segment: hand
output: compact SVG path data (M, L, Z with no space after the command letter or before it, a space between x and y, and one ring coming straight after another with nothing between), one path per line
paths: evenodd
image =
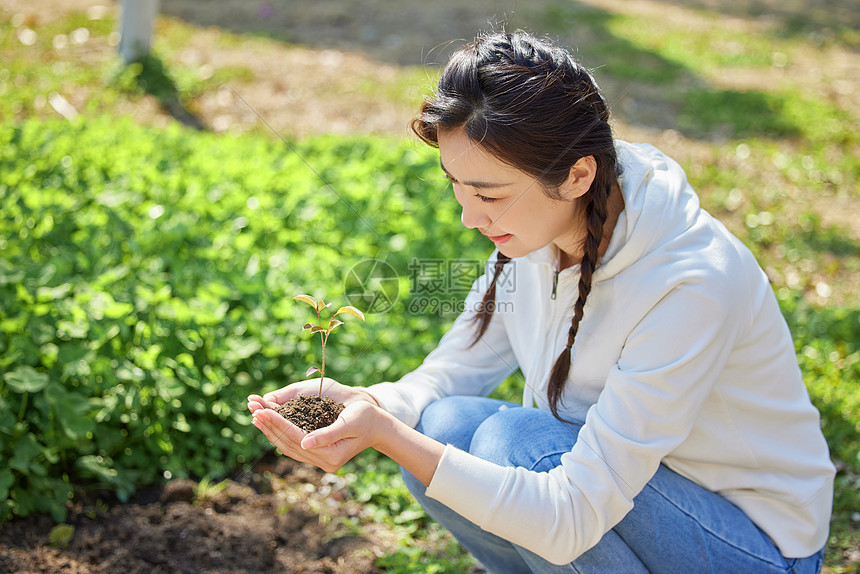
M297 427L273 411L277 406L301 395L316 395L319 390L319 379L312 379L292 384L261 396L252 394L248 398L248 407L253 416L253 422L283 454L293 459L312 464L329 472L335 471L359 452L376 444L376 429L385 418L386 413L379 408L374 398L364 389L345 386L327 377L323 383L323 394L345 405L345 409L334 423L328 427L309 433Z
M247 403L253 415L253 422L283 454L298 461L310 463L328 472L334 472L358 453L368 448L374 448L402 465L425 485L429 485L444 450L445 446L409 427L381 408L372 396L364 389L344 386L330 379L325 380L323 386L324 394L347 405L336 421L327 427L308 433L297 427L271 409L302 394L316 394L319 389L319 379L314 379L293 384L262 396L250 395Z
M322 469L327 472L334 472L360 452L377 445L390 416L380 408L372 405L367 400L357 399L349 403L334 423L327 427L308 433L297 427L269 408L260 408L253 412L253 424L285 455L295 460L309 463Z
M253 394L248 397L248 407L252 414L261 409L269 408L273 409L282 404L301 395L314 395L318 394L320 386L319 378L294 383L272 392L266 393L263 397ZM375 399L365 390L361 388L345 386L330 378L326 378L323 382L323 394L347 406L358 401L364 401L374 405L379 406Z

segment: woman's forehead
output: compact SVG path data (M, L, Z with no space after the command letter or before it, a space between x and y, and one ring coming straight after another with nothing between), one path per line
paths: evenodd
M463 130L453 130L439 133L438 140L441 167L447 174L464 183L468 180L483 183L488 185L478 187L499 187L528 176L523 172L493 156L476 142L468 137Z

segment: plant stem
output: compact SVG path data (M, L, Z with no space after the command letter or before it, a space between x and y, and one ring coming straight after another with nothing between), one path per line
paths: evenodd
M28 393L24 392L22 396L22 403L19 412L18 417L18 421L23 421L27 405Z
M323 382L324 378L325 362L325 352L326 340L325 336L324 331L320 331L322 351L322 360L320 372L321 373L320 380L320 386L318 396L321 396L322 392ZM322 328L322 322L319 308L318 310L317 308L318 326Z
M325 364L325 349L329 332L325 334L321 331L322 347L322 357L321 368L320 387L319 391L318 396L322 396L322 391L324 378Z

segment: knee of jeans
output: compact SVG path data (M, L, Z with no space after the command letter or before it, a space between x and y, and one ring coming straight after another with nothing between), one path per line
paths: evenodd
M546 471L559 465L562 454L570 451L576 441L581 424L577 423L570 424L558 420L551 413L537 409L518 408L499 411L486 419L477 429L472 438L469 452L480 458L505 466L521 467L538 471Z
M506 466L530 466L529 461L521 460L520 452L524 442L528 439L523 434L523 429L520 423L530 414L527 409L507 409L498 412L489 417L478 427L473 436L469 450L471 454L494 463Z
M451 396L434 401L424 409L416 429L423 434L445 444L452 444L459 446L457 440L464 417L464 413L468 408L469 402L475 400L475 397L461 396Z

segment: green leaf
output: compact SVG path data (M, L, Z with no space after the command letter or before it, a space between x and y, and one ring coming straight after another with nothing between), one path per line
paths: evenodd
M14 476L11 470L7 469L0 469L0 500L4 499L8 497L9 491L14 482Z
M133 311L134 307L130 303L112 302L107 304L103 310L104 316L111 319L116 319L127 316Z
M20 516L26 516L30 514L35 510L37 498L41 497L43 493L22 489L16 488L14 492L14 513Z
M49 546L56 548L65 548L70 544L75 532L75 527L68 524L58 524L50 530L48 540Z
M17 422L16 413L11 411L8 407L8 403L1 398L0 399L0 432L9 432L15 424Z
M31 393L38 392L45 388L48 384L49 378L46 374L38 372L30 366L21 366L9 373L5 373L3 377L7 385L14 391L20 393Z
M95 423L86 415L89 407L89 402L86 397L78 393L70 393L58 383L51 383L45 390L44 396L46 401L51 407L65 434L72 440L76 440L95 430Z
M4 259L0 259L0 285L19 283L25 276L23 270L17 269L6 260Z
M118 482L117 473L115 469L107 467L107 461L100 456L92 455L88 455L77 458L75 465L86 474L101 480L106 483L113 484Z
M293 300L298 300L306 303L312 307L317 311L317 303L316 299L308 295L298 295L293 297Z
M333 316L336 316L342 313L347 313L355 316L359 318L363 321L365 321L365 317L363 313L355 307L351 306L344 306L339 308Z
M37 291L37 300L42 302L53 301L64 298L71 290L72 288L71 284L67 283L52 288L46 287L40 287Z
M10 467L16 469L25 474L29 474L31 471L35 471L32 467L31 462L41 453L42 447L35 437L33 433L27 433L14 444L13 450L14 454L9 463Z
M344 324L341 320L331 319L329 323L328 330L330 332L334 330L337 327L343 324Z

